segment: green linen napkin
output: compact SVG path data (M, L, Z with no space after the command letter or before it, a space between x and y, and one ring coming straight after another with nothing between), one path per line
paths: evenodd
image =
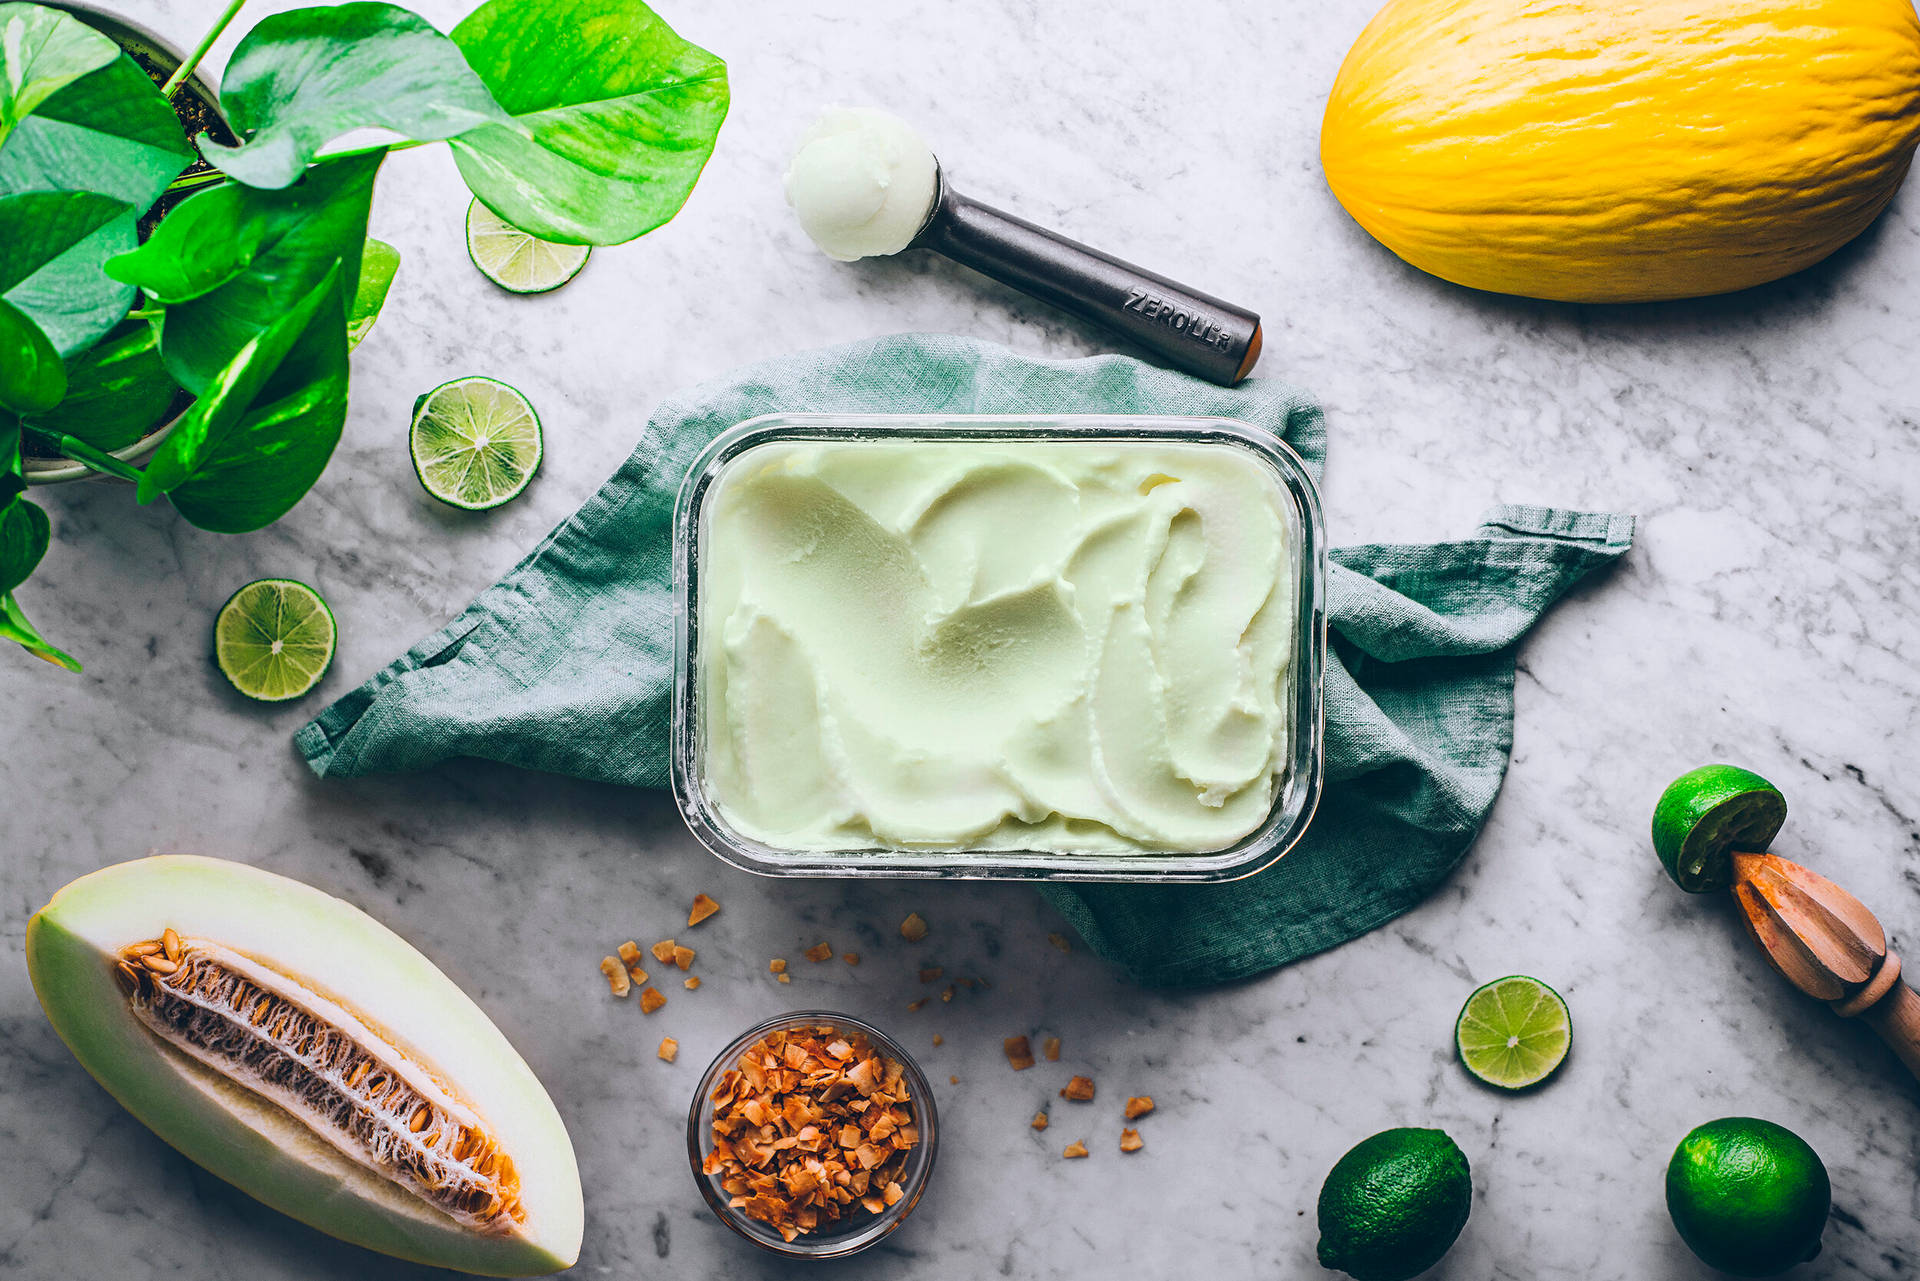
M647 788L667 785L673 679L672 514L686 468L715 435L742 420L769 412L1158 413L1231 416L1282 435L1318 476L1326 449L1322 415L1303 391L1263 378L1230 390L1120 356L1050 362L951 335L901 335L770 360L662 403L630 458L599 491L461 614L296 732L296 747L321 777L416 769L461 755ZM1475 836L1496 794L1510 753L1515 646L1541 613L1590 571L1617 559L1631 545L1632 518L1509 506L1495 511L1472 539L1430 546L1367 546L1332 552L1327 710L1327 791L1305 839L1274 868L1247 880L1216 887L1054 886L1044 890L1094 950L1145 984L1214 984L1256 973L1337 944L1406 911L1442 881Z

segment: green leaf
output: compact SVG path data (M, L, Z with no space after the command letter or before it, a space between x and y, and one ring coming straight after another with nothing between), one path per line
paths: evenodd
M724 62L680 37L639 0L488 0L453 29L452 38L503 108L515 117L521 131L487 124L450 140L461 174L476 196L502 218L540 238L568 243L613 244L632 239L672 219L689 195L711 152L730 102Z
M59 356L46 336L34 322L6 300L0 298L0 406L18 415L51 409L66 394L67 378Z
M8 502L16 495L25 491L21 450L22 429L19 420L4 411L0 411L0 505Z
M153 300L168 305L191 301L234 279L253 263L266 232L265 209L245 188L234 184L222 184L193 195L171 210L155 228L145 244L107 261L104 269L111 278L137 287Z
M113 61L121 51L110 39L63 12L36 5L9 3L0 5L0 143L46 99L71 82Z
M98 193L37 191L0 197L0 295L35 322L62 356L82 349L125 314L133 292L100 275L103 260L135 240L134 210L124 202Z
M248 234L241 229L250 219L260 219L259 242L244 270L220 286L188 302L167 309L161 325L161 350L169 373L189 391L200 396L244 348L309 293L338 261L343 279L358 280L374 177L385 154L383 150L317 162L300 182L283 190L233 189L239 194L216 207L236 238Z
M0 594L10 593L29 577L44 555L50 543L50 522L44 510L24 497L16 496L0 507Z
M223 77L221 99L231 124L246 141L237 148L224 147L203 136L198 143L207 160L240 181L254 187L279 188L296 181L321 146L357 128L380 126L417 140L441 140L489 123L510 125L510 121L448 37L408 10L390 4L364 2L294 10L265 18L239 43Z
M347 331L349 349L356 348L378 318L401 260L398 251L392 245L369 237L364 247L357 289L348 314Z
M147 503L162 491L189 522L214 532L237 533L257 529L279 518L308 491L324 469L344 425L348 376L343 273L338 262L312 290L240 352L160 446L139 485L138 498Z
M0 595L0 638L17 642L41 658L76 673L83 670L79 662L46 642L26 618L11 595Z
M144 71L123 54L104 67L78 79L43 102L35 114L19 124L0 150L0 195L32 190L95 191L124 201L144 213L193 158L174 111Z
M18 124L0 148L0 197L30 192L93 192L123 202L128 208L8 295L8 300L33 317L61 354L77 353L109 331L125 314L134 294L131 287L108 277L100 268L105 260L136 245L136 220L192 158L174 112L145 73L123 54L44 99L35 113Z
M131 319L118 327L103 340L67 363L68 387L66 397L50 411L34 415L30 425L44 432L69 435L101 450L114 451L134 444L163 420L178 387L166 373L159 354L158 335L151 324Z
M0 196L0 294L6 294L75 246L104 224L130 209L125 203L97 193L80 191L66 192L40 191Z

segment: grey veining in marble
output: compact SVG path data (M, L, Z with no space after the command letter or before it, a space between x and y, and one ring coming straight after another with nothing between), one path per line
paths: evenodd
M166 1149L81 1072L36 1008L20 955L26 917L70 877L152 849L216 852L304 878L369 909L419 945L488 1009L551 1088L576 1138L590 1217L579 1277L791 1275L729 1237L705 1212L683 1165L682 1118L699 1067L752 1018L807 1003L878 1018L922 1055L947 1122L933 1192L887 1246L833 1270L848 1277L1315 1277L1313 1201L1327 1168L1354 1140L1395 1123L1444 1126L1473 1160L1477 1197L1463 1240L1433 1275L1457 1281L1705 1281L1666 1220L1660 1178L1674 1142L1700 1120L1757 1113L1806 1135L1833 1172L1836 1211L1807 1281L1899 1281L1920 1272L1920 1115L1914 1085L1868 1033L1799 998L1756 960L1724 905L1684 899L1654 869L1644 824L1661 784L1694 762L1732 757L1780 781L1794 808L1779 850L1833 876L1881 914L1899 950L1920 945L1920 781L1911 767L1920 655L1920 194L1910 188L1860 241L1800 278L1725 300L1602 311L1472 295L1418 274L1372 244L1325 192L1315 154L1323 93L1374 0L1273 7L1216 3L665 2L668 19L730 60L736 103L713 163L681 218L542 299L507 298L469 268L460 237L466 194L441 146L395 155L382 173L372 228L406 258L388 312L355 357L351 422L332 468L304 504L266 532L224 539L98 485L46 493L58 540L22 603L89 667L79 678L0 652L0 1273L25 1279L420 1278L425 1272L333 1242L263 1209ZM1495 500L1639 512L1642 542L1621 570L1562 605L1523 652L1514 769L1478 847L1443 891L1393 926L1262 980L1214 992L1143 994L1045 940L1061 923L1021 887L766 883L728 871L691 843L667 799L475 765L412 777L317 783L287 743L305 717L442 622L585 498L626 455L656 398L759 355L904 329L953 330L1061 356L1102 350L1102 337L948 264L918 258L842 266L813 253L781 204L777 175L793 136L826 101L882 104L916 122L968 192L1263 312L1268 371L1322 396L1333 441L1326 500L1335 541L1438 539L1464 531ZM451 513L422 495L405 460L405 416L420 390L472 371L525 388L547 421L546 469L524 498L491 516ZM233 587L265 574L314 582L338 611L342 647L320 695L291 709L245 704L207 662L210 619ZM1560 1079L1512 1099L1474 1087L1450 1058L1453 1013L1475 984L1512 971L1541 975L1571 1000L1577 1047ZM694 937L705 985L650 1018L607 997L595 962L619 940L673 935L698 889L726 904ZM989 979L993 987L909 1014L922 962ZM127 0L134 16L186 44L210 7L190 0ZM1063 1061L1013 1075L998 1047L1012 1033L1062 1037ZM1137 1156L1116 1151L1124 1095L1159 1099ZM798 959L819 939L864 955L859 968ZM1097 1078L1094 1105L1053 1098L1070 1071ZM910 947L894 927L917 908L934 932ZM795 958L790 987L766 974L770 955ZM462 0L419 5L446 28ZM676 1065L653 1057L663 1034L682 1042Z

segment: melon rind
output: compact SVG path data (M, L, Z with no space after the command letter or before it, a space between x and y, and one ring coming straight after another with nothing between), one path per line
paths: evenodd
M271 1207L335 1237L411 1261L491 1276L539 1276L571 1267L579 1255L584 1214L577 1164L564 1123L536 1076L479 1007L414 947L362 911L300 882L225 860L169 854L108 867L66 885L28 924L25 949L33 986L55 1030L96 1080L136 1117L182 1154ZM480 1115L518 1168L525 1218L516 1236L482 1236L342 1155L292 1116L165 1045L136 1020L113 974L120 948L156 936L169 926L184 936L213 939L293 977L352 1011L432 1072Z

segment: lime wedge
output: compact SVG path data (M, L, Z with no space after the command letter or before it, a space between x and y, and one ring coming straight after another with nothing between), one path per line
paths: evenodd
M292 579L262 579L244 585L228 599L216 618L214 636L215 657L219 667L240 693L260 701L285 701L305 695L320 682L334 656L337 634L335 619L324 600L311 588Z
M540 420L530 404L516 389L490 378L470 376L445 383L416 400L408 444L416 472L425 490L439 500L465 510L486 510L506 503L526 489L542 461L543 441Z
M1677 778L1663 792L1652 818L1652 836L1657 854L1673 880L1686 892L1695 893L1723 889L1731 882L1731 852L1736 851L1764 852L1784 823L1788 807L1782 794L1764 778L1737 766L1716 764L1700 767Z
M551 291L569 282L585 266L591 251L590 246L561 244L541 240L508 223L476 199L470 203L466 221L466 236L469 255L477 269L495 284L514 294L531 294Z
M1555 991L1535 978L1517 975L1499 979L1476 990L1463 1007L1456 1023L1456 1046L1463 1065L1476 1078L1489 1085L1508 1090L1520 1090L1543 1082L1557 1070L1569 1052L1571 1035L1570 1013L1563 999Z

